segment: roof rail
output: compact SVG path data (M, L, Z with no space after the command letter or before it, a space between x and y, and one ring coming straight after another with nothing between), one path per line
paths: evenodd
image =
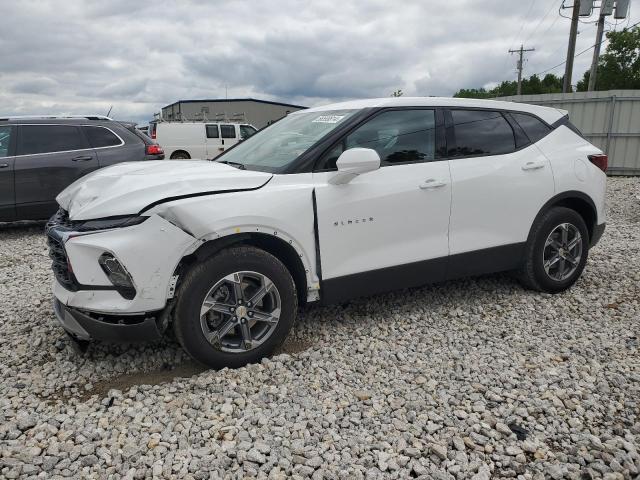
M0 116L0 120L5 120L3 121L12 120L37 119L76 119L99 120L112 121L113 119L107 116L94 114L89 114L87 115L33 115L11 116Z

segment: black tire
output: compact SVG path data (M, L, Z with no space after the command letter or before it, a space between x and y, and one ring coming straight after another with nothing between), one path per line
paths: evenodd
M177 151L173 153L172 154L170 158L171 159L177 160L184 159L189 159L191 158L189 154L187 152L181 151Z
M174 320L174 331L177 339L187 353L197 361L211 368L218 369L226 367L235 368L256 362L270 354L283 343L295 321L297 310L297 296L295 284L287 268L274 256L262 250L247 246L239 246L223 250L188 271L178 289ZM222 351L207 340L200 322L200 309L205 297L218 281L229 275L241 271L251 271L264 275L272 281L279 293L281 304L281 313L275 328L267 339L261 344L250 350L236 353Z
M526 246L524 263L518 273L519 279L525 286L534 290L550 293L559 293L571 287L579 278L585 266L587 260L589 247L589 234L584 219L574 210L563 207L553 207L541 215L536 221L533 226ZM580 234L582 239L582 250L577 267L568 277L561 280L555 279L545 271L544 258L545 244L549 236L559 225L565 223L574 226Z

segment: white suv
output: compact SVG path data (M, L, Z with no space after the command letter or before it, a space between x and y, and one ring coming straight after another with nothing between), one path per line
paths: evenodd
M145 340L157 338L172 327L181 345L197 360L212 367L238 366L261 359L282 343L294 322L299 304L306 302L336 303L356 297L465 276L500 271L516 271L527 287L551 293L563 291L576 282L585 265L589 248L598 241L605 228L606 157L570 124L565 111L524 104L449 98L391 98L340 103L293 113L232 148L215 162L199 161L125 163L97 171L75 182L57 197L61 209L46 227L55 275L55 310L65 329L77 340Z

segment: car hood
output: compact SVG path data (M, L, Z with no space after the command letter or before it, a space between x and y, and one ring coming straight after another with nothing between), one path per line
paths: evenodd
M193 195L232 191L239 191L259 188L268 182L272 176L270 173L242 170L218 162L204 161L179 161L161 160L159 161L129 162L117 164L94 172L79 179L60 193L56 199L59 205L67 211L71 220L85 220L115 216L136 214L151 204Z

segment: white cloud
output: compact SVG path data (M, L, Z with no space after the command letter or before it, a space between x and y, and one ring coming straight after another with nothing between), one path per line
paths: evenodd
M204 2L157 0L153 2L29 0L3 3L3 33L0 39L0 114L106 112L111 105L116 118L146 121L162 106L180 99L224 97L226 86L229 97L255 97L309 105L357 97L387 96L399 87L408 95L450 95L460 88L478 87L514 78L515 57L506 52L530 36L527 44L536 48L525 65L525 75L537 72L561 62L565 56L569 20L557 19L556 0L538 0L525 20L527 4L510 0L426 2L420 0L397 2L378 0L348 2L333 0L318 2L294 0ZM577 51L594 44L595 29L590 25L581 25ZM574 70L574 83L580 78L590 62L590 53L577 58ZM536 25L551 7L551 12L535 32Z

